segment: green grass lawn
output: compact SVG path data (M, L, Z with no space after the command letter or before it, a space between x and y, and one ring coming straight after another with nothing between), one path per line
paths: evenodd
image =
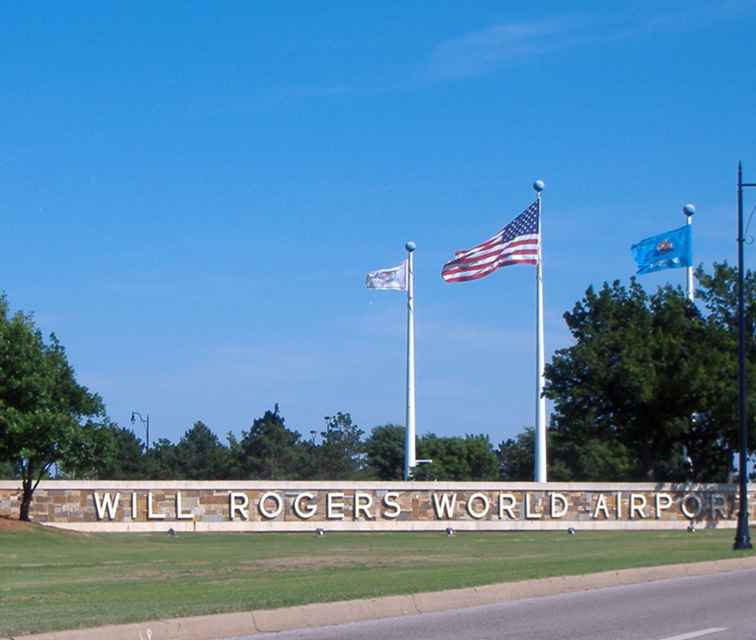
M663 532L580 532L574 537L563 532L461 533L451 538L441 533L331 534L321 537L302 534L178 534L75 534L35 527L24 531L0 532L0 636L170 617L288 606L306 603L445 589L548 576L579 574L614 569L735 557L731 547L735 531Z

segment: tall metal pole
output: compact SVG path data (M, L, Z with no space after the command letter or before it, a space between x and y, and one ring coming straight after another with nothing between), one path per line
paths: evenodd
M750 538L748 519L748 482L747 473L748 443L747 416L747 396L745 366L745 354L746 350L745 337L744 290L744 246L745 242L743 224L743 187L756 185L744 185L742 178L742 166L739 161L737 176L738 254L738 367L739 403L739 507L737 528L734 545L734 549L752 549Z
M541 483L547 482L547 444L546 421L546 403L543 394L545 383L544 373L545 365L544 350L543 289L542 248L543 232L541 210L541 195L545 185L542 180L536 180L533 185L537 195L539 240L539 249L536 273L537 295L537 341L536 350L537 368L536 391L536 433L535 444L534 477L535 481Z
M694 284L693 265L689 265L686 270L687 277L686 290L687 296L690 302L694 302L695 293ZM683 213L686 217L688 226L692 225L692 217L696 211L694 204L688 203L683 208Z
M415 385L415 348L414 325L414 252L416 248L415 243L410 241L405 246L408 254L407 261L407 377L406 394L406 418L404 480L410 480L416 463Z
M691 263L686 270L686 294L688 299L691 303L695 303L695 294L694 281L693 266ZM692 217L696 211L695 207L691 202L683 206L683 214L686 216L687 224L690 228L692 224ZM683 460L688 473L692 476L693 470L693 465L692 460L689 455L687 447L683 445ZM698 415L694 412L691 416L691 423L695 424ZM690 229L690 236L692 239L692 229Z

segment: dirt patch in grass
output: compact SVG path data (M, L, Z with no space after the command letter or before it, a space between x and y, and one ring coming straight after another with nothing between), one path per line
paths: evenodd
M240 568L246 564L250 569L261 568L274 570L301 569L337 568L361 565L375 567L384 567L402 565L431 564L449 563L449 557L440 555L399 555L395 557L387 557L376 554L353 557L347 555L337 556L297 557L268 559L240 563Z
M23 522L19 520L7 517L0 516L0 531L20 531L27 530L31 529L34 525L28 522Z
M81 532L50 527L34 522L25 522L13 517L4 516L0 516L0 532L5 533L12 533L38 531L36 532L47 531L54 532L62 536L89 537L93 534L86 532Z

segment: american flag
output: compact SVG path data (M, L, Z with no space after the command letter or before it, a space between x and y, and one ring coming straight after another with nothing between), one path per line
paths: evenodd
M455 252L455 258L443 266L442 277L447 282L462 282L479 279L492 273L501 267L514 264L537 264L539 257L539 208L537 200L494 236L482 243L468 250Z

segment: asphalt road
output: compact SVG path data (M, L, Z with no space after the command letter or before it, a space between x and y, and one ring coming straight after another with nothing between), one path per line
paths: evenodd
M691 640L702 637L706 640L756 639L756 570L746 570L711 576L685 578L518 601L481 607L290 632L256 635L249 640L461 640L507 640L525 638L529 640Z

